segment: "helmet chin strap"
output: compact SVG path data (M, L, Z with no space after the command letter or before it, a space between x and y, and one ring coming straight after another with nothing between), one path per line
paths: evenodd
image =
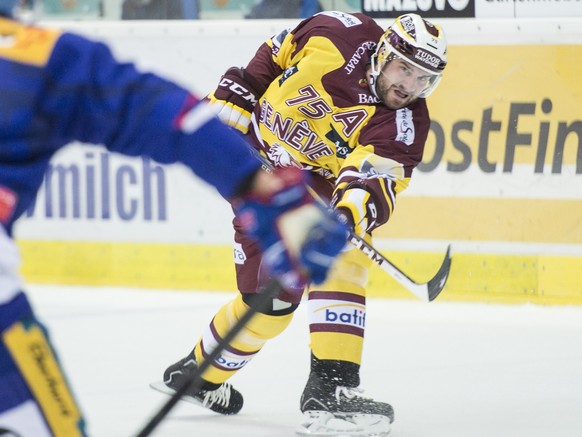
M381 101L383 101L383 100L378 94L376 90L377 77L376 76L372 76L370 77L369 86L370 90L375 97Z
M379 77L382 73L383 68L397 56L393 53L389 53L381 67L377 62L378 53L376 52L370 59L371 70L369 84L370 89L373 95L381 101L379 102L385 103L383 98L377 91L377 86ZM375 74L375 67L378 67L378 71Z
M376 55L373 55L370 60L370 65L371 71L369 77L370 75L368 82L369 88L373 95L379 100L383 103L384 103L383 99L379 95L377 91L377 85L378 77L380 73L375 74L374 71L375 67Z

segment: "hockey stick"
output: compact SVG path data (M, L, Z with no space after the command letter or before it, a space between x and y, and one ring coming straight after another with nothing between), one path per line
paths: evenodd
M445 257L439 269L432 279L425 283L418 283L413 280L380 253L372 246L352 231L350 230L349 241L377 264L379 265L381 269L387 273L399 283L423 301L429 302L435 299L443 289L448 278L452 261L451 254L451 246L449 245L446 252Z
M271 279L262 289L257 298L233 327L228 332L223 338L219 339L218 344L199 366L196 373L182 385L153 417L149 421L146 425L137 435L137 437L146 437L150 435L186 392L190 389L199 388L202 376L207 369L234 339L253 317L257 313L266 308L273 298L275 298L282 288L280 282L276 279Z
M352 231L349 232L349 242L364 253L373 261L380 266L381 269L421 300L427 302L434 300L440 293L443 289L449 276L450 268L452 260L450 244L447 248L444 260L436 274L427 283L417 283L380 253L380 252ZM274 168L272 164L249 144L249 150L261 161L263 170L268 172L272 172ZM312 190L310 191L314 198L324 207L328 208L324 200Z

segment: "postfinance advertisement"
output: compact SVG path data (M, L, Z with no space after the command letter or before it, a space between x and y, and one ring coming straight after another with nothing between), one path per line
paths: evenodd
M378 233L381 238L430 241L437 240L457 242L457 247L466 249L465 253L456 254L448 293L470 294L477 298L514 301L523 299L538 302L579 301L582 294L582 190L582 83L578 78L582 70L582 45L518 46L459 46L450 48L448 66L442 83L429 101L433 122L423 161L412 181L410 189L401 196L394 219ZM414 266L414 255L410 253L404 262Z
M375 247L417 282L427 281L437 270L448 244L453 248L453 263L448 283L439 300L556 304L582 304L582 88L582 45L457 45L452 40L444 79L429 100L432 123L423 161L414 174L409 188L399 197L393 218L375 233ZM15 229L24 260L23 273L29 282L135 286L180 289L235 290L232 236L230 207L218 195L179 166L162 166L146 159L132 159L111 154L98 146L74 145L55 156L36 201ZM135 36L116 35L111 42L118 53L204 92L209 91L226 68L237 63L235 59L192 55L206 46L185 35L172 35L172 48L157 38ZM404 298L410 294L377 267L370 271L370 295ZM232 52L248 60L258 45L239 38ZM192 68L201 73L193 77Z

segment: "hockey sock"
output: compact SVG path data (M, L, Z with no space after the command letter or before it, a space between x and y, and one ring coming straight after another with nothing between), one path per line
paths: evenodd
M249 362L261 349L268 340L277 336L288 326L293 316L292 312L281 315L270 315L257 313L233 341L214 362L204 374L203 379L209 382L220 384L224 382ZM242 296L238 295L235 299L223 306L215 316L197 344L194 352L197 362L202 362L208 354L236 323L248 309L248 305L244 302Z
M370 260L359 250L353 249L344 253L339 257L331 271L327 281L316 288L310 290L308 296L308 313L310 328L311 349L314 355L323 360L337 360L360 364L363 347L363 342L365 329L366 309L365 286L367 282L367 270L371 264Z

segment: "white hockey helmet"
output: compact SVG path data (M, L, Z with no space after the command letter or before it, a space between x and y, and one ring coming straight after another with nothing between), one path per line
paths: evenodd
M377 79L388 62L397 57L428 73L431 77L426 86L417 97L427 98L434 90L440 81L447 62L447 45L445 36L440 26L435 25L416 14L406 14L398 17L382 36L374 54L371 59L371 72L372 80L370 84L372 92L378 97L376 90Z

